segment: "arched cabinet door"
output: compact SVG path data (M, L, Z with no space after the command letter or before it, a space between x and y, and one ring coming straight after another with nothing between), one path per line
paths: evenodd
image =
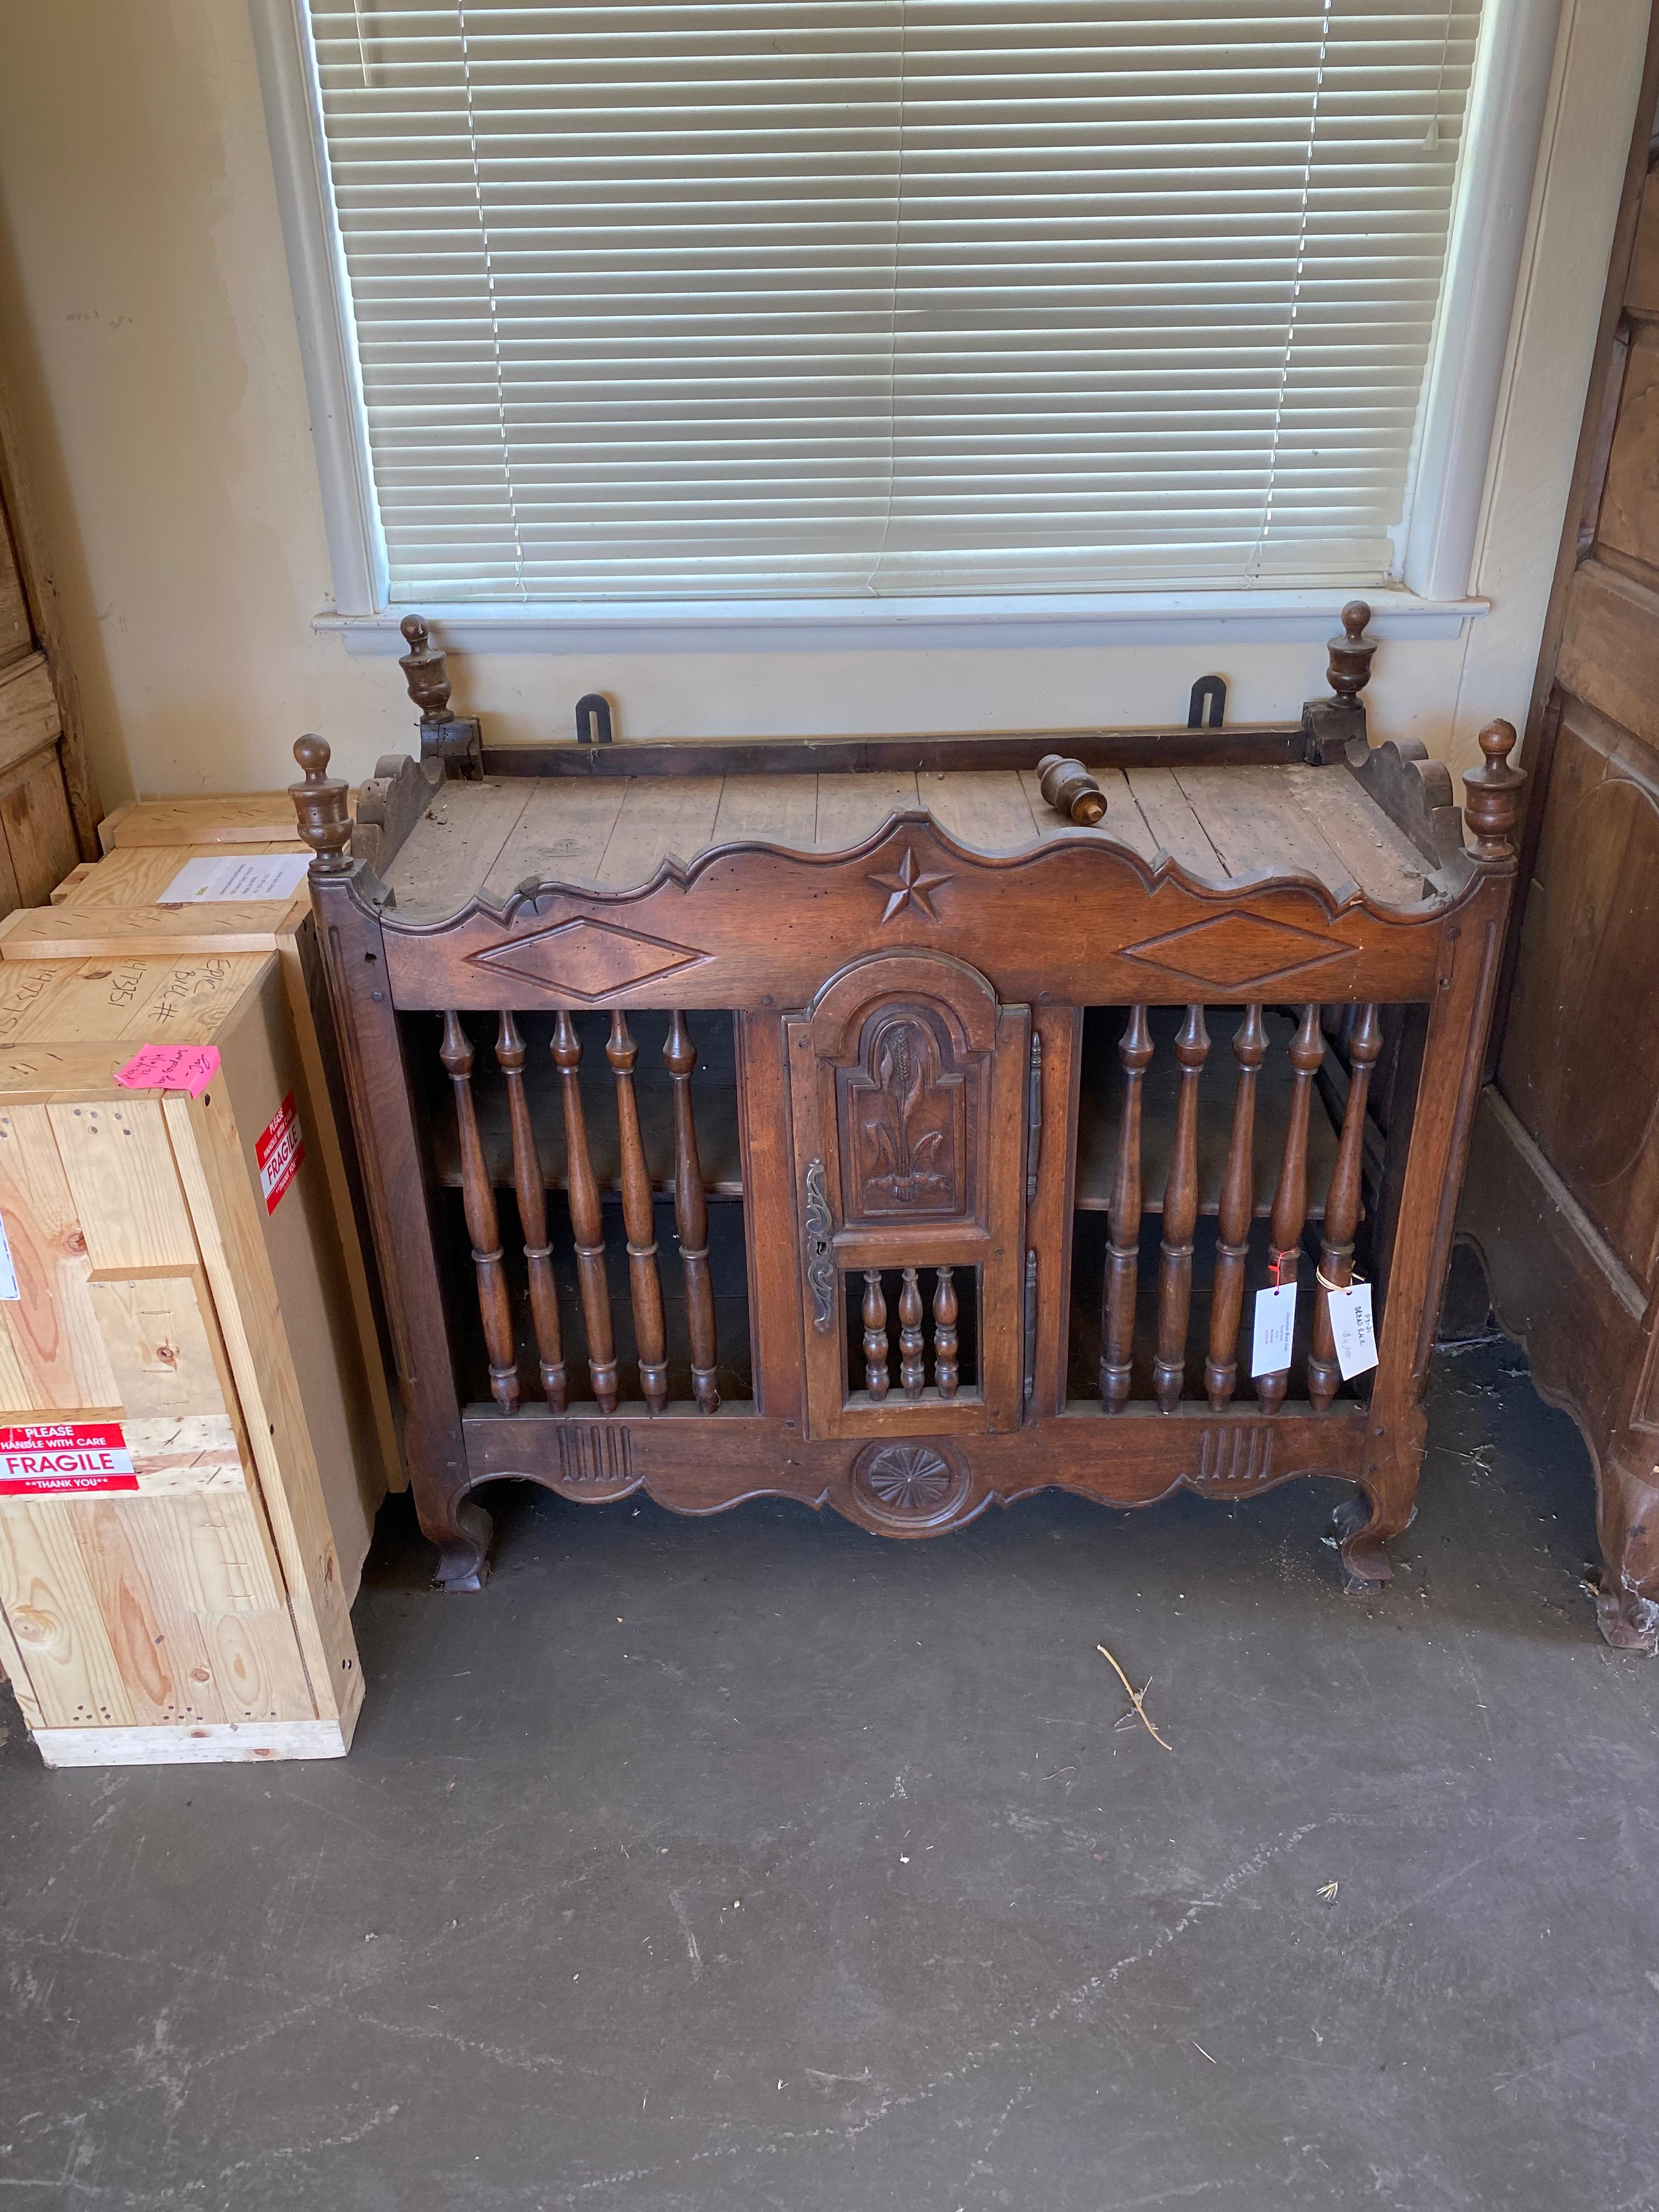
M1024 1089L1030 1054L1030 1009L1001 1006L979 971L945 954L896 951L859 959L827 982L805 1013L786 1021L796 1166L809 1433L821 1437L1012 1429L1020 1420L1026 1354Z

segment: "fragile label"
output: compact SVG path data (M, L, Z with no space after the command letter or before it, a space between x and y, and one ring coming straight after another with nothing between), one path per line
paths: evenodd
M123 1429L118 1422L0 1426L0 1496L134 1492L139 1486Z
M234 901L290 901L306 876L311 861L308 853L194 858L184 863L157 899L159 906Z
M121 1087L183 1090L191 1096L200 1096L219 1069L221 1056L216 1047L145 1044L131 1060L115 1071L114 1080Z
M1340 1290L1326 1291L1334 1344L1342 1378L1348 1381L1376 1367L1378 1364L1373 1323L1370 1284L1361 1283Z
M256 1157L268 1215L273 1213L304 1159L303 1139L292 1091L256 1139Z
M1253 1347L1251 1376L1283 1374L1291 1367L1296 1311L1296 1285L1292 1283L1262 1289L1256 1295L1254 1311Z

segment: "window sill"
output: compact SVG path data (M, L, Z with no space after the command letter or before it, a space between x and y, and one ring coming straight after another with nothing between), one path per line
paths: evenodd
M883 651L1129 646L1170 643L1323 641L1339 629L1338 611L1346 599L1362 596L1373 607L1371 634L1381 638L1453 639L1490 608L1484 599L1427 600L1396 586L1201 590L983 598L686 602L551 603L533 605L425 605L420 609L447 648L464 653L514 653ZM405 649L398 627L403 610L364 616L322 613L313 618L314 632L337 635L353 656L398 654Z

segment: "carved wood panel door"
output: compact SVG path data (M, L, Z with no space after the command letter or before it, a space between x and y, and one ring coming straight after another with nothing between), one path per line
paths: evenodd
M830 981L805 1014L786 1020L799 1212L808 1431L817 1437L1013 1429L1020 1420L1026 1351L1024 1244L1025 1097L1031 1036L1029 1008L1002 1006L980 972L945 954L897 951L861 958Z
M1519 943L1498 1073L1498 1090L1523 1129L1645 1297L1659 1290L1659 990L1654 987L1653 952L1659 929L1659 169L1644 191L1608 379L1607 404L1560 624L1553 684L1538 732L1531 816L1518 900Z

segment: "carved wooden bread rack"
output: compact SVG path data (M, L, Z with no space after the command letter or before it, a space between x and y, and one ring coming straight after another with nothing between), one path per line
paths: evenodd
M583 1501L647 1492L674 1509L705 1514L768 1492L829 1505L883 1534L934 1534L1048 1484L1127 1506L1184 1487L1231 1498L1310 1473L1357 1484L1339 1528L1349 1581L1376 1583L1414 1507L1427 1368L1515 863L1514 731L1494 723L1458 811L1449 772L1413 742L1369 744L1362 696L1375 649L1358 601L1329 647L1329 693L1291 723L822 741L616 742L604 700L583 700L579 742L499 747L452 709L444 658L418 617L404 623L421 753L383 760L349 812L321 738L301 738L295 786L389 1310L416 1501L447 1587L477 1587L491 1534L474 1489L515 1475ZM1341 1381L1328 1303L1359 1271L1373 1284L1380 1358L1374 1373ZM1254 1294L1270 1281L1297 1285L1294 1348L1282 1372L1249 1376Z

